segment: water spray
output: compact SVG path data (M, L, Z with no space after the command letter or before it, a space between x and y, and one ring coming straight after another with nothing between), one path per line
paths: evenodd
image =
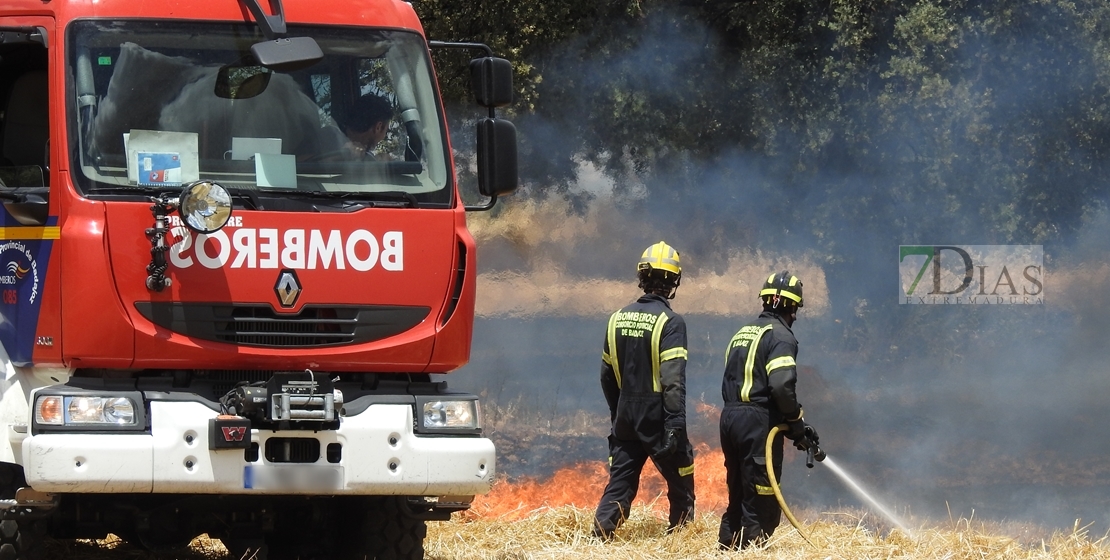
M907 535L912 534L903 523L866 492L841 468L829 459L826 465L850 487L853 491L866 500ZM802 537L807 542L816 547L802 528L800 524L790 511L783 496L773 469L773 461L767 460L766 467L769 481L778 502L784 514ZM827 455L819 446L817 435L808 429L804 436L795 442L795 446L806 451L806 465L809 469L814 467L814 461L825 462ZM780 424L771 428L766 441L765 452L765 457L772 458L772 444L777 433L788 429L787 424Z
M832 471L860 497L869 503L874 508L896 526L905 534L912 537L911 531L903 524L899 518L889 511L880 503L868 493L837 464L831 458L824 464Z

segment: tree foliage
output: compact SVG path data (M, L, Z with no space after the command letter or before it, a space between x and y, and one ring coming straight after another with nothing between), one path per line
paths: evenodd
M559 1L536 3L483 2L462 4L423 0L417 5L432 37L482 39L514 61L519 99L511 109L521 136L521 168L526 196L564 196L570 209L583 208L594 194L573 187L582 162L594 163L616 183L616 197L630 194L630 215L657 225L661 235L680 238L694 261L710 266L734 247L805 248L823 256L835 317L864 330L846 337L912 338L943 321L944 313L898 314L881 295L894 291L893 248L900 244L1046 244L1046 259L1054 259L1106 205L1110 127L1110 0L903 0L799 0ZM450 103L464 103L466 85L448 80ZM972 345L966 325L945 331Z
M687 0L676 2L641 0L452 3L439 0L422 0L416 4L431 38L483 40L516 65L518 101L511 110L521 126L524 178L537 184L569 185L580 161L596 163L622 184L664 177L672 184L696 185L704 163L740 156L758 159L762 174L791 195L814 199L836 214L849 205L882 206L908 234L930 234L896 215L898 207L927 207L985 225L963 224L996 242L1056 239L1072 230L1085 210L1104 198L1101 176L1108 149L1107 42L1110 2L1057 0L980 2L948 1L835 0L817 4L800 0ZM462 102L467 95L466 74L447 72L443 86L451 102ZM854 184L854 202L837 195L847 180ZM465 68L464 64L440 64L445 68Z

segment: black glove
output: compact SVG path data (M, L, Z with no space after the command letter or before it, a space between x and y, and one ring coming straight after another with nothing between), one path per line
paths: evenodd
M788 423L789 431L787 435L793 442L797 450L806 451L812 446L818 446L819 437L816 430L802 420L792 422Z
M811 443L815 445L819 444L819 436L815 429L811 425L806 424L805 429L805 436Z
M677 450L680 434L680 430L676 429L667 429L664 433L661 447L656 455L658 457L663 457L671 455Z
M785 434L787 438L796 443L805 438L806 436L808 426L802 419L790 422L787 422L787 433Z

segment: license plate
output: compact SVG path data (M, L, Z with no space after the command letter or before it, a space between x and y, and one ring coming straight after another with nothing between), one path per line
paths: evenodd
M312 491L328 491L340 489L342 485L343 475L342 467L337 466L305 465L264 466L246 465L244 469L243 480L244 488L263 490Z

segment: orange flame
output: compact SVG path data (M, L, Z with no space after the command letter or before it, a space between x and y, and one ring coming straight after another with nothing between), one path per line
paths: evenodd
M540 510L572 506L579 508L592 509L596 507L608 480L607 464L600 461L579 463L559 470L546 480L526 478L511 482L503 480L497 482L490 493L476 498L466 518L496 518L506 520L518 520ZM712 511L721 514L727 505L726 473L722 451L702 442L695 444L695 477L696 509L700 512ZM659 515L666 516L669 505L666 495L666 483L649 461L642 474L640 488L634 505L648 506Z
M703 400L699 400L694 403L695 411L707 419L715 420L720 417L721 407L708 403Z
M548 479L523 478L512 482L503 479L496 482L490 493L476 497L470 510L463 514L463 519L494 518L506 520L520 520L537 511L568 506L587 509L596 509L608 479L608 468L603 460L579 463L560 469ZM690 434L695 451L694 470L697 513L711 511L721 515L728 505L727 478L722 449L703 440L712 437L713 431ZM633 506L648 506L658 515L667 516L669 503L666 497L666 483L649 460L642 473L639 491ZM699 400L694 402L694 411L714 426L721 413L721 407ZM792 463L795 453L785 453L784 462Z

